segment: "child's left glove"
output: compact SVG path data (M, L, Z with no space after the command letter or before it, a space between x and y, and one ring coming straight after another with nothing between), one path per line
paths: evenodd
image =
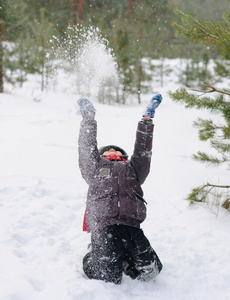
M77 102L80 107L78 111L77 110L77 114L81 114L83 118L84 117L87 115L90 115L94 117L95 115L96 110L95 109L93 105L88 99L84 98L80 98Z

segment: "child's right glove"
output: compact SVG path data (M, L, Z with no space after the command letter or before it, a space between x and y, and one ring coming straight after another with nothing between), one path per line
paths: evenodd
M96 111L93 105L88 99L84 98L80 98L77 102L80 107L80 108L77 112L77 114L81 114L83 118L84 117L87 115L95 116L95 113Z
M161 94L159 94L153 97L152 98L143 115L143 117L147 116L153 118L155 114L155 110L159 105L162 101L163 98L162 98Z

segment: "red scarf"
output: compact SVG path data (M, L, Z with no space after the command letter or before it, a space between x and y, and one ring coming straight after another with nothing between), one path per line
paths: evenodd
M87 231L85 232L90 233L90 230L86 222L86 210L85 210L83 222L83 231Z
M126 161L124 158L119 155L114 154L110 154L106 156L105 157L105 158L111 161L117 161L115 160L122 161Z

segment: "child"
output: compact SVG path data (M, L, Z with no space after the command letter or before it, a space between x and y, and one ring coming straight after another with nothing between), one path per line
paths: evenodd
M139 121L136 133L136 140L133 154L129 161L127 154L122 148L112 145L97 149L97 124L95 120L95 110L92 104L88 99L82 98L77 101L80 107L79 112L83 118L80 129L79 140L79 165L82 176L89 186L87 198L86 211L86 222L85 226L91 233L91 251L84 256L83 263L83 269L88 278L102 280L117 284L121 283L123 272L128 275L133 279L138 279L144 281L149 281L156 277L162 269L162 265L157 255L151 246L139 225L146 219L146 207L141 186L144 182L150 170L151 152L152 147L153 129L152 119L154 116L156 107L161 103L163 97L159 94L152 98L145 112L141 121Z

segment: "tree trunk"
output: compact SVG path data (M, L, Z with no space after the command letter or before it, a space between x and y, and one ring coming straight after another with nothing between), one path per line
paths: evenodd
M3 45L2 36L0 36L0 93L3 93L4 90L3 85L3 75L4 77L3 72Z
M83 19L83 14L84 0L70 0L71 16L73 24L76 25L77 21L78 20L81 24Z
M161 87L163 87L164 83L163 81L164 77L163 79L164 75L164 58L161 59L162 62L160 66L160 75Z
M138 75L138 83L137 87L138 91L138 104L142 103L141 102L141 85L143 73L142 66L142 60L140 56L139 60L139 64Z
M128 0L128 14L130 15L132 11L133 7L132 6L132 0Z
M3 84L4 73L3 75L3 54L4 56L3 48L4 34L5 30L4 21L4 9L3 5L0 5L0 18L1 22L3 22L0 26L0 93L3 93L4 89Z
M3 44L4 36L3 38L4 34L4 27L2 24L0 27L0 93L3 93L4 89L3 84L3 79L4 75L3 72Z

